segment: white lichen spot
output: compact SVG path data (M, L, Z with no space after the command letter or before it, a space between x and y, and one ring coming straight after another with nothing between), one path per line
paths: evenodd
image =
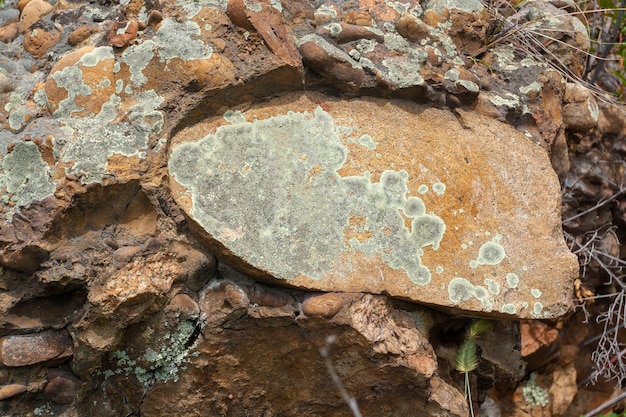
M438 195L443 195L445 192L446 188L445 184L441 183L442 182L438 182L434 184L433 185L433 191Z
M517 313L517 309L515 305L511 303L505 303L507 304L503 304L500 311L503 313L508 314L515 314Z
M531 290L531 295L535 298L540 298L542 294L542 293L539 289L533 288Z
M442 266L438 266L436 267L436 271L438 274L442 274L444 272L444 268Z
M427 185L423 184L422 184L418 187L417 192L420 194L424 194L428 192L429 188Z
M475 287L467 279L460 277L455 277L449 282L448 286L448 290L449 298L451 302L457 304L470 299L474 295L474 291Z
M245 123L246 119L243 115L241 111L237 110L235 111L231 110L228 110L224 113L223 117L226 121L232 124Z
M363 134L365 135L361 135L357 140L357 144L358 143L363 146L369 148L367 149L373 150L377 148L378 142L375 141L372 136L371 136L367 134Z
M249 10L257 13L262 11L262 3L260 2L254 2L247 0L243 0L243 2L246 8Z
M323 5L321 6L315 10L314 14L318 14L327 16L333 18L337 17L337 13L336 9L329 5Z
M324 26L329 32L330 32L331 36L336 37L341 33L343 29L342 28L340 24L336 23L331 23Z
M357 42L356 48L361 54L365 54L373 51L378 44L379 43L375 40L369 39L362 39Z
M88 67L94 67L104 60L111 59L115 59L113 48L109 46L102 46L96 48L92 51L82 56L79 61L83 66Z
M491 241L484 244L479 248L479 251L477 261L479 265L497 265L504 259L506 255L503 247L499 244L501 237L500 235L496 235Z
M444 79L453 81L457 81L459 79L460 73L458 69L454 68L453 68L449 70L444 74Z
M497 295L500 293L500 286L498 282L494 280L488 278L484 280L484 282L487 286L488 289L492 294Z
M540 317L543 310L543 306L542 303L538 302L536 302L535 304L534 302L533 309L531 315L534 317Z
M523 303L522 301L522 305L521 303L523 309L529 308L527 307L529 306L528 302L524 301Z
M519 283L519 278L516 274L512 273L507 273L506 278L507 284L509 287L510 288L517 288L517 287Z
M523 86L519 87L519 91L523 94L527 95L530 93L537 93L541 91L541 85L536 81L535 81L527 86Z
M467 244L463 243L462 242L461 247L463 250L467 250L468 247Z
M469 263L470 268L474 269L478 267L479 264L478 263L476 260L471 260Z

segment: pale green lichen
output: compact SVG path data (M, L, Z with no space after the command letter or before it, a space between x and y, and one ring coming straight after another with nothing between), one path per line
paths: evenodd
M522 393L524 398L529 404L533 405L546 406L549 401L549 395L547 390L543 388L536 385L536 374L531 372L529 379L522 389Z
M201 34L201 29L195 22L191 21L178 22L170 18L167 18L162 21L161 25L157 31L153 41L157 46L157 50L161 60L169 63L171 59L178 58L187 61L201 59L210 58L212 54L212 48L199 39L195 39Z
M114 59L115 57L112 47L106 46L96 48L92 51L85 54L81 57L79 61L83 66L88 67L94 67L104 60L110 59ZM107 67L103 67L102 70L107 71Z
M433 184L433 191L438 195L442 195L444 194L446 189L446 185L440 182L436 182L438 183Z
M400 88L405 88L423 85L425 81L420 74L420 68L427 58L427 52L420 50L418 51L411 49L401 57L390 57L382 60L382 64L387 68L388 77L390 81L397 85Z
M54 143L55 154L64 162L73 162L73 166L68 169L68 173L81 175L81 182L99 182L106 173L106 166L108 158L116 153L126 156L135 155L147 147L148 138L161 132L164 121L162 112L155 109L162 103L163 99L152 90L148 90L137 95L138 103L130 107L127 122L112 123L117 116L117 107L122 100L116 95L111 95L110 100L102 105L100 113L94 117L80 118L63 118L64 125L63 130L69 139Z
M427 185L423 184L421 184L418 188L417 192L420 194L424 194L428 192L429 188Z
M503 247L500 245L501 235L496 235L491 241L484 244L479 248L478 259L477 257L476 261L478 265L496 265L500 263L505 258L506 254Z
M517 313L517 309L515 305L511 303L506 303L501 306L501 311L502 313L511 314L515 314Z
M457 304L467 300L471 299L474 294L475 287L467 279L460 277L455 277L449 282L448 286L448 290L449 298L451 302Z
M5 106L5 110L9 113L8 122L9 120L9 127L13 130L20 130L26 123L25 119L26 115L26 101L21 94L16 92L12 92L10 96L9 101Z
M536 302L535 304L534 302L533 309L531 315L534 317L540 317L543 311L543 307L542 303L538 302Z
M542 293L539 289L533 288L531 290L531 295L535 298L540 298L542 294Z
M73 113L83 111L82 107L77 106L75 101L78 96L90 96L92 93L92 89L84 83L82 72L78 66L69 66L54 73L50 76L56 83L58 87L66 90L68 95L65 99L61 100L58 104L59 107L53 112L53 116L57 118L69 118Z
M19 142L13 148L12 152L6 155L0 162L0 190L5 189L7 194L1 193L10 198L19 207L24 207L29 205L34 201L40 201L53 194L56 188L56 181L51 180L51 173L48 165L43 159L36 144L32 142Z
M492 294L497 295L500 293L500 286L498 282L494 280L490 279L485 279L484 282L487 286L488 289Z
M378 144L372 137L372 136L365 134L366 135L361 135L355 142L371 150L374 150Z
M134 374L146 391L156 382L178 381L179 370L185 370L185 363L189 361L188 357L198 341L193 339L194 332L198 329L199 323L195 320L184 320L179 323L175 333L166 334L162 342L163 346L158 351L148 348L142 358L150 364L148 369L137 366L137 362L129 357L127 352L122 350L114 351L109 354L109 360L115 367L102 372L105 378L109 378L115 375L122 374L129 375Z
M519 283L519 278L516 274L512 273L507 273L506 276L506 281L509 288L517 288L517 287Z
M425 207L418 197L408 196L408 172L388 170L381 173L379 182L372 182L369 172L359 176L341 177L337 172L346 160L348 149L341 141L340 133L346 129L336 129L329 114L318 107L313 114L293 112L259 121L221 126L216 132L194 143L184 143L173 149L169 163L169 172L177 182L188 188L192 198L191 215L207 232L222 242L235 254L255 266L283 279L292 279L301 274L310 278L319 279L332 270L337 280L353 267L350 262L338 261L339 255L351 249L359 251L368 257L379 255L391 268L404 270L411 282L424 286L431 281L431 272L420 262L424 247L438 248L446 229L444 221L434 214L425 214ZM351 238L345 243L344 230L350 226L350 219L355 216L364 219L363 229L371 234L365 241ZM411 219L411 227L407 228L400 210Z
M463 11L469 13L480 13L484 10L484 6L480 0L431 0L427 3L426 10L433 10L439 14L443 14L446 9L455 9Z

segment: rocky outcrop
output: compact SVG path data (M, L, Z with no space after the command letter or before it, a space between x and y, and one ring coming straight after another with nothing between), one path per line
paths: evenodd
M468 314L500 319L555 318L567 312L577 264L562 241L558 181L550 161L560 175L569 166L564 132L585 130L599 120L592 97L565 83L560 75L530 55L519 63L518 50L504 42L490 44L494 14L478 1L381 2L231 1L216 5L191 2L55 2L7 0L0 14L0 125L0 410L3 415L119 416L124 415L351 415L327 369L333 370L365 415L467 416L469 408L463 394L463 379L453 365ZM516 324L504 321L481 344L481 366L471 379L474 409L493 385L513 392L524 373ZM586 35L560 41L582 47ZM576 66L577 55L567 55L566 65ZM505 357L492 347L497 342L506 348ZM540 13L558 13L548 5Z

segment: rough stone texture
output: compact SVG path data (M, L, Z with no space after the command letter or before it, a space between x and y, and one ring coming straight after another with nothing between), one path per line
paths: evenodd
M266 415L296 416L309 415L350 416L350 412L328 377L324 360L317 350L326 345L326 337L332 335L336 338L330 349L330 360L351 395L355 397L363 415L429 415L452 416L467 415L467 406L459 392L434 375L437 365L434 353L408 312L397 309L387 297L358 294L346 295L346 304L332 319L313 318L296 318L297 305L293 303L281 305L280 301L267 296L264 304L252 303L247 294L249 289L227 281L217 281L204 291L200 300L201 309L207 314L204 340L198 342L194 350L200 353L199 358L191 358L186 368L180 371L178 380L158 383L147 393L142 410L144 416L160 416L168 414L199 414L243 416L249 409L263 409ZM180 399L180 390L193 391L192 395ZM432 398L442 394L429 395L431 391L438 393L448 392L447 398ZM410 384L399 386L393 381L410 380ZM224 330L219 332L211 331L215 326ZM271 369L285 369L278 374Z
M488 120L467 114L465 130L449 113L412 104L368 99L341 101L320 95L295 94L253 107L244 113L230 112L181 132L173 141L169 164L174 198L199 227L194 228L211 249L233 265L260 277L267 276L297 287L327 291L357 291L365 286L371 293L385 293L415 301L485 313L502 313L522 317L558 317L568 310L571 281L579 269L575 258L564 244L561 236L559 186L543 150L523 135L504 125L488 126ZM433 127L432 120L447 121Z
M72 340L68 332L64 330L58 331L52 330L32 334L6 336L0 340L0 361L4 366L15 367L30 365L45 362L61 361L73 355Z
M265 415L351 415L328 375L319 349L335 334L329 357L350 394L356 396L365 416L468 416L461 373L454 371L454 358L470 313L503 317L560 315L570 299L566 276L573 268L559 243L558 194L545 154L561 175L569 166L567 133L593 125L593 100L568 89L559 73L505 41L486 47L494 19L479 1L293 1L145 2L5 0L0 15L0 228L0 336L5 342L65 333L73 348L57 359L0 370L1 415L105 416L194 414ZM243 115L260 114L256 127L279 114L260 109L258 102L301 90L323 92L316 101L278 112L294 111L284 131L308 125L327 131L317 138L333 146L306 147L307 160L297 160L302 167L317 160L305 177L319 204L304 214L292 241L268 246L267 253L285 260L275 272L296 265L323 272L330 267L354 268L351 284L331 293L264 286L217 263L229 259L257 278L273 280L265 273L253 270L206 234L193 219L192 194L182 195L167 167L183 136L194 142L208 134L206 121L239 129ZM478 369L471 377L475 409L493 386L513 391L519 383L519 335L514 321L494 324ZM344 217L353 206L334 205L323 226L339 224L338 239L315 242L307 220L335 201L322 192L343 187L350 175L354 193L375 197L357 209L388 225L380 231L358 216ZM470 182L478 169L487 170L499 183L528 184L528 198L544 199L543 209L510 211L488 225L478 213L504 211L519 196L509 190L495 196L492 181ZM545 30L559 29L561 41L584 48L585 35L575 23L551 20ZM516 153L524 142L495 120L510 124L541 145L529 153ZM235 198L244 189L229 189L229 207L249 207L248 219L261 218L258 207ZM546 258L553 262L549 276L561 278L562 287L556 292L556 280L532 284ZM443 152L435 138L459 147L442 162L424 158L429 151ZM521 245L523 226L541 218L554 228L529 230L534 240ZM496 170L485 162L516 157L518 172ZM563 363L560 374L545 380L571 389L572 374ZM554 185L530 190L530 166ZM598 123L623 130L624 121L603 110ZM575 72L581 53L555 49ZM477 142L485 155L451 164L452 156L467 155ZM513 18L520 22L539 5L527 1ZM405 300L423 300L447 309L445 315ZM320 258L320 254L360 247L344 254L354 259ZM500 152L483 132L513 143ZM240 239L237 226L221 235L229 245ZM263 229L263 243L291 231ZM552 7L540 9L541 16L570 19ZM506 255L498 265L479 264L493 259L499 245ZM447 286L457 274L472 284L459 279L451 302ZM338 276L314 282L334 290ZM439 270L445 253L459 265ZM555 246L537 256L543 238ZM469 200L468 191L486 193L482 200ZM407 250L409 237L420 235L420 242ZM284 181L284 171L275 170L275 181ZM376 253L373 247L384 243L389 250ZM53 344L31 344L44 352ZM268 195L284 198L277 186ZM432 282L421 287L426 276L428 266ZM311 137L298 134L303 147ZM497 343L507 348L498 356Z

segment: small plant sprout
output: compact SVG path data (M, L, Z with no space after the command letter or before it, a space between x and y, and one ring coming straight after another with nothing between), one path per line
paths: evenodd
M491 325L488 321L481 319L472 322L466 330L465 339L457 352L456 359L455 369L460 372L464 373L464 393L465 397L468 401L471 416L474 417L471 392L470 388L469 373L475 370L479 365L476 341L479 335L491 329Z

